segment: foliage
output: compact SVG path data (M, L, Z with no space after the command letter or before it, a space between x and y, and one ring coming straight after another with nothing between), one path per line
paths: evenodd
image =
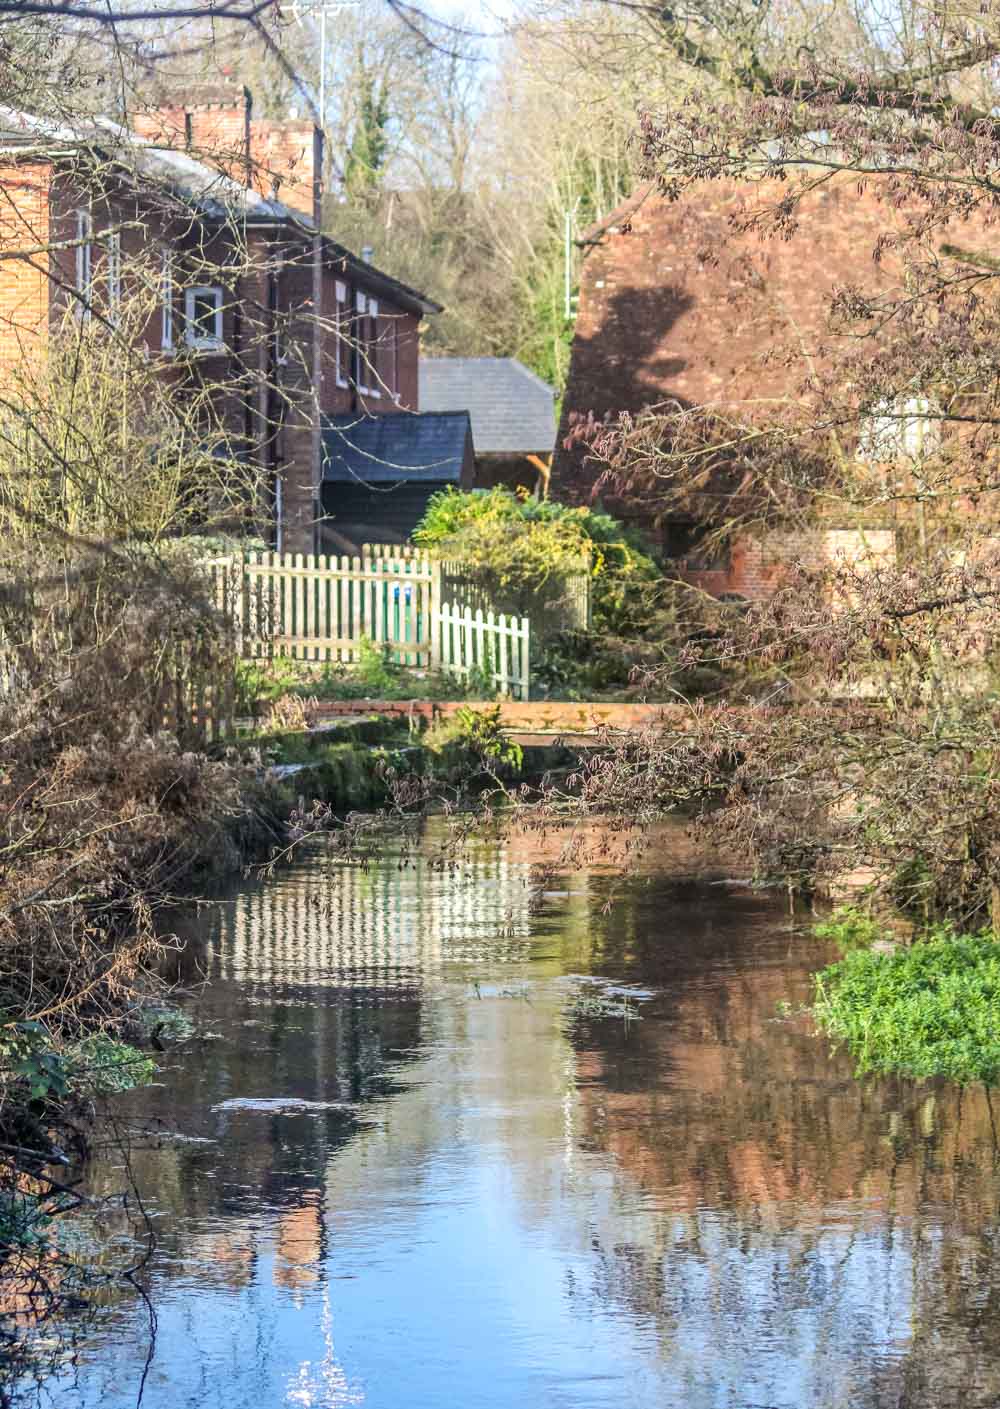
M993 1084L1000 1076L1000 943L991 932L960 936L941 928L918 943L888 955L858 948L817 976L814 1013L820 1025L827 1033L844 1041L856 1061L859 1072L895 1072L919 1078L939 1075L961 1082L982 1081Z
M419 26L399 26L379 0L362 0L327 22L333 69L347 80L326 86L332 168L324 214L327 231L352 250L371 246L381 267L440 302L445 310L427 322L423 347L436 354L517 357L561 393L567 376L572 322L565 309L565 219L569 214L574 241L591 223L608 215L633 190L639 154L633 139L637 104L666 86L653 56L638 40L641 24L626 11L532 8L500 43L487 48L476 27L448 30L438 47L420 43ZM352 200L357 185L355 145L371 124L363 116L364 84L350 76L361 70L376 84L386 121L377 129L386 148L378 179ZM282 93L293 103L287 76L271 70L261 88L279 115ZM608 48L629 47L629 63L612 74L604 65ZM306 44L296 58L300 73L314 72L316 49ZM578 263L575 243L570 249L572 283Z
M501 708L498 704L490 708L479 709L463 706L453 714L431 726L424 736L424 745L433 752L454 757L472 754L489 773L499 769L515 773L520 772L523 766L523 749L508 737L501 720Z
M869 947L885 935L885 927L869 914L855 907L848 906L837 908L829 918L814 925L813 932L817 938L834 942L843 950Z
M369 200L378 187L387 156L388 140L386 129L390 118L389 100L385 75L377 76L366 67L360 44L356 57L356 82L358 89L358 109L353 133L346 160L344 175L344 188L349 199L356 202Z
M501 709L499 704L487 709L474 709L462 706L454 715L457 739L486 761L499 764L517 771L523 767L523 751L519 745L508 738L501 721Z
M594 626L596 630L624 634L648 622L665 579L637 536L606 513L587 507L574 507L551 500L538 500L501 488L463 493L450 487L432 496L424 516L414 533L413 540L443 558L461 561L462 569L499 598L512 599L518 612L536 605L543 589L556 604L569 579L585 571L591 575Z
M300 675L295 661L283 656L277 656L265 661L239 660L235 668L235 690L234 709L238 716L256 716L260 711L261 705L272 705L288 693L299 681Z
M138 344L155 306L156 279L140 265L129 273L139 286L120 306L114 337L109 335L97 318L85 322L69 312L51 334L45 359L23 357L0 392L0 521L6 541L43 542L52 535L66 534L93 542L174 543L200 530L218 533L244 521L258 491L256 470L240 454L220 416L217 388L204 386L182 399L155 361L141 355Z

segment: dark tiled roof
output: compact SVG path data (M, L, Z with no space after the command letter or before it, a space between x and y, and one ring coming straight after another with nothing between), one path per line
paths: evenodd
M549 454L553 449L556 432L553 389L519 362L511 358L421 358L419 365L419 405L426 412L467 410L470 415L476 449L479 454Z
M471 450L471 433L468 412L417 414L404 412L373 416L352 414L323 418L323 478L325 482L394 483L409 479L422 482L459 483L468 444Z

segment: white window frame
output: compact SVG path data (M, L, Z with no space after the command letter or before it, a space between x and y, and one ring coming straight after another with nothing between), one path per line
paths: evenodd
M345 324L349 323L349 310L347 284L338 280L335 284L336 314L336 335L337 339L336 356L336 383L339 388L349 388L349 376L344 375L344 367L350 366L350 348L347 338L347 330Z
M358 391L373 398L380 398L382 394L379 384L377 361L378 328L377 323L379 312L378 301L358 290L356 297L356 310L360 321L371 319L372 329L371 343L364 335L357 338ZM370 377L373 384L368 384Z
M93 292L93 253L92 246L93 224L92 213L89 207L80 207L76 213L76 290L77 298L75 306L76 315L83 321L89 320L91 313L91 304Z
M174 335L174 253L170 245L162 245L161 250L161 351L173 353L175 348Z
M219 351L224 347L223 336L223 290L219 285L191 287L185 290L185 343L191 349L201 351ZM211 297L215 306L214 333L209 337L199 336L194 332L195 318L195 307L197 299L205 296Z
M856 457L861 463L870 464L908 463L917 466L940 449L940 409L931 399L920 395L901 396L878 402L862 417Z

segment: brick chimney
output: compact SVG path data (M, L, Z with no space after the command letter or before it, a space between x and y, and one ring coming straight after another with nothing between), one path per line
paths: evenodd
M315 129L312 121L255 119L252 115L252 96L248 89L231 85L204 87L188 87L183 99L166 97L153 106L131 115L131 128L138 135L164 147L188 152L196 159L223 172L242 185L248 185L265 197L277 199L312 219L314 208Z

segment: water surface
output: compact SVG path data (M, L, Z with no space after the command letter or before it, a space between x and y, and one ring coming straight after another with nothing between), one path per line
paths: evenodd
M370 870L310 858L269 882L249 884L203 916L192 952L212 982L188 1002L202 1038L169 1056L160 1085L133 1102L130 1121L165 1138L135 1140L130 1162L157 1237L144 1279L156 1317L127 1284L107 1298L71 1366L42 1395L63 1409L125 1409L142 1390L146 1409L269 1409L366 1404L371 1409L656 1409L944 1408L1000 1405L1000 1263L997 1256L998 1144L987 1093L896 1081L854 1082L848 1062L777 1004L801 1005L828 951L793 930L780 904L725 881L726 868L694 854L682 827L664 828L643 871L606 904L613 881L600 867L576 866L556 879L539 914L528 906L531 863L558 853L556 840L532 836L480 847L455 869L432 865L433 834L413 865L390 855ZM141 1229L134 1202L116 1201L101 1214L100 1231L115 1257ZM581 991L635 1008L641 1020L572 1014ZM110 1195L124 1186L123 1158L111 1150L92 1174L94 1193Z

